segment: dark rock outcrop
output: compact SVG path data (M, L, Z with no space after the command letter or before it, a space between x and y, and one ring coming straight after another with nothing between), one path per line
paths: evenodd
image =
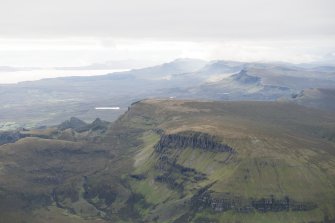
M194 149L197 148L204 150L212 151L217 152L222 152L235 153L235 150L231 147L225 144L220 143L218 139L214 136L212 136L206 133L196 132L184 132L184 133L164 135L162 135L159 142L155 146L156 152L161 152L166 149L172 148L177 149L184 149L189 147Z
M239 73L232 75L232 79L242 84L255 84L260 83L261 78L256 76L249 75L246 70L241 70Z
M207 179L207 178L206 174L199 172L192 168L185 167L181 165L176 163L175 160L171 162L172 159L169 159L165 156L162 157L161 156L155 165L156 169L163 174L155 177L155 181L166 184L170 189L176 190L180 192L183 192L184 188L184 183L191 182L193 182L192 183L201 181ZM167 159L163 158L166 157Z
M275 212L280 211L289 211L290 209L290 199L287 197L286 197L282 199L275 199L275 198L271 196L270 198L264 198L257 200L253 200L252 202L252 206L257 210L261 212L266 212L271 211Z
M102 121L100 118L96 118L92 123L87 125L86 128L81 129L78 131L89 131L87 130L95 131L99 131L103 132L107 130L110 123L106 121Z
M190 201L190 205L192 209L197 210L201 210L208 209L215 212L222 212L232 210L239 212L247 213L255 211L262 212L270 212L293 211L308 211L317 208L317 205L314 203L306 201L297 201L292 199L288 197L280 198L276 198L272 195L261 199L246 198L238 196L234 196L230 194L225 194L219 197L213 197L211 193L206 189L200 191L195 195L194 195Z
M58 124L58 129L61 130L65 130L70 128L75 130L76 131L77 131L85 127L86 125L87 127L87 123L86 123L83 121L75 117L71 117L70 120L65 121L59 125Z
M21 137L22 139L22 134L21 136L20 132L0 132L0 145L6 144L8 143L12 143L20 139Z
M177 191L182 192L184 189L183 183L178 183L176 178L171 175L167 173L160 176L155 177L155 181L157 182L164 183L170 188Z
M130 177L136 180L142 180L146 179L146 176L143 174L131 174Z
M215 152L225 152L229 153L229 156L236 153L233 148L219 142L219 140L215 137L205 133L197 132L185 132L176 134L172 134L166 135L163 131L159 131L161 137L159 142L155 146L155 151L158 158L155 164L155 169L162 173L162 174L156 177L155 181L166 184L170 188L176 190L182 194L183 194L184 186L187 183L195 183L207 179L206 174L200 172L193 168L186 167L182 165L177 163L177 158L182 150L187 148L198 149Z
M58 129L61 130L72 129L77 132L82 133L80 132L93 131L99 131L103 132L106 131L110 123L106 121L102 121L100 118L96 118L92 123L88 124L78 118L72 117L71 119L66 121L59 125L58 124Z

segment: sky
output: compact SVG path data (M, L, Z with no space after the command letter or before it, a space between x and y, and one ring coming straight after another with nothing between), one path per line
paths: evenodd
M43 0L1 0L0 7L0 67L8 66L13 67L62 67L85 66L97 63L104 63L113 64L110 68L123 69L147 66L169 61L178 58L198 58L208 60L222 59L244 61L276 61L296 63L323 62L335 62L335 0L184 0Z

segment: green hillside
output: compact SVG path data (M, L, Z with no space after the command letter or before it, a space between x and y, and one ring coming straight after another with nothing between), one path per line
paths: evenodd
M125 114L112 124L104 123L103 128L92 124L75 131L71 126L21 133L21 138L17 142L0 145L0 222L197 222L335 222L335 114L306 108L292 103L270 102L220 102L164 100L145 100L133 104Z

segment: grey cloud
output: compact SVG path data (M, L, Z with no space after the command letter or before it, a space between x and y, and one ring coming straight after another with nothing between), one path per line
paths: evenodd
M282 0L278 1L262 0L247 1L243 0L196 0L143 0L139 1L133 0L50 0L31 0L27 1L17 0L2 0L0 10L0 37L55 37L84 36L130 38L154 38L177 39L213 39L236 38L289 38L305 36L322 36L335 35L335 14L333 10L335 6L335 0Z

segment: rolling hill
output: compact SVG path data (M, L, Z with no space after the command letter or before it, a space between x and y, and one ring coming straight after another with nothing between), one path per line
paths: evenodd
M76 222L292 222L335 222L335 117L333 113L304 107L291 102L233 101L228 102L179 100L160 100L150 99L133 103L126 113L111 124L97 119L91 125L74 118L57 126L41 129L20 131L19 136L0 146L0 222L47 222Z

